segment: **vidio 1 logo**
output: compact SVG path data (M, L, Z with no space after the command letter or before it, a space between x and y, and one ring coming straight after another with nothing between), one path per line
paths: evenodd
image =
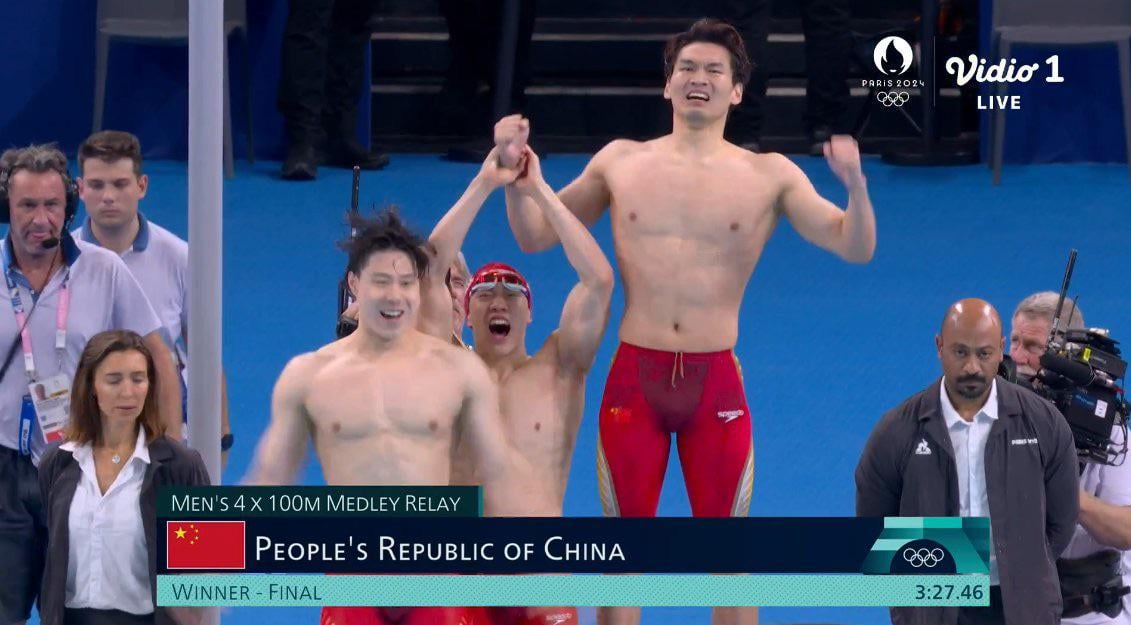
M1019 65L1015 58L1002 59L993 64L971 53L967 58L949 57L944 65L946 73L956 77L957 86L961 87L973 80L979 83L1026 83L1037 75L1043 64L1037 63ZM897 36L888 36L878 42L873 52L873 62L880 75L885 78L863 80L861 86L869 88L904 89L926 87L924 80L899 78L909 70L914 58L914 51L909 41ZM1021 106L1021 96L977 95L977 108L982 110L1001 109L1019 110ZM907 91L878 91L875 96L885 107L900 106L911 98ZM1044 61L1049 67L1049 75L1044 78L1046 83L1063 83L1064 79L1059 73L1059 55L1052 55Z
M988 64L986 60L971 53L966 59L952 57L947 60L944 67L947 74L956 76L957 85L962 86L973 80L979 83L1026 83L1036 75L1042 65L1038 63L1018 65L1016 59L1002 59L994 64ZM1021 95L1000 96L996 95L988 96L977 95L977 108L982 110L1001 109L1021 110ZM1063 83L1064 79L1059 73L1059 55L1052 55L1044 61L1050 66L1050 75L1045 78L1046 83Z

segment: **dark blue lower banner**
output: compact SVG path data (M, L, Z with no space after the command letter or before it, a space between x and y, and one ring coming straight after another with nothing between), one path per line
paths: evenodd
M913 575L982 574L988 573L989 530L986 518L746 518L712 519L666 518L642 519L573 518L368 518L350 517L286 518L254 517L241 520L158 519L159 572L241 571L249 573L436 574L595 573L857 573Z

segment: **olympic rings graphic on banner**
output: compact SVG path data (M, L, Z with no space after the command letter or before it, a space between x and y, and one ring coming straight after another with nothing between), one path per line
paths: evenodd
M880 91L876 93L877 100L886 107L901 106L909 101L910 95L906 92L897 91L887 92Z
M910 548L905 549L902 554L903 558L912 566L916 568L925 567L929 568L934 566L941 562L944 556L943 550L937 547L932 549L922 548L918 549Z

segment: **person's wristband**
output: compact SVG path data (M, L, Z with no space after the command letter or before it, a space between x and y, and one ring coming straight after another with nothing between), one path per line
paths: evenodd
M234 442L234 437L232 433L227 433L222 436L220 440L220 445L221 451L228 451L232 446Z

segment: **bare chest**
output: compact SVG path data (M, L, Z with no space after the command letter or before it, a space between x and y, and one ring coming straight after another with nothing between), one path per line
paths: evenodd
M583 402L583 386L557 377L552 367L533 365L513 373L500 383L501 414L509 439L517 445L521 452L529 456L560 448L570 437L570 424L575 423Z
M679 165L663 158L638 157L613 168L608 178L613 202L611 216L618 243L657 237L677 236L685 240L698 240L725 245L729 243L743 245L764 234L773 217L777 189L772 180L749 167L727 164L712 167Z
M373 365L328 368L319 373L313 380L306 407L318 438L326 437L343 440L368 438L384 435L415 437L450 436L452 426L460 411L462 399L460 384L453 382L451 370L426 362L393 366Z

